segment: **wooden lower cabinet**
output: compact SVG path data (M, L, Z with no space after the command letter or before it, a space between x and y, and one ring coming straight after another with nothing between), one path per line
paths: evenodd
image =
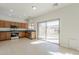
M19 32L19 38L25 38L23 37L31 39L36 39L36 32ZM0 32L0 41L9 40L11 40L11 33L9 32Z
M30 38L31 36L30 37L31 33L30 32L26 32L25 36L26 34L26 38Z
M23 37L31 39L36 39L36 32L19 32L19 37L21 38L25 38Z
M10 40L11 38L11 33L9 32L0 32L0 41L6 40Z
M36 32L31 32L31 37L32 39L36 39Z
M25 32L19 32L19 37L21 38L25 37Z
M36 32L26 32L26 38L32 39L36 39Z

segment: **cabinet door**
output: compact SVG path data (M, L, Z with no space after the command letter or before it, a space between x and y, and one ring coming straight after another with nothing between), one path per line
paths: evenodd
M19 32L19 37L25 37L25 32Z
M10 40L11 38L11 34L8 32L0 32L0 40Z
M18 28L19 28L19 24L20 23L16 22L13 24Z
M6 39L9 40L11 39L11 33L10 32L6 32Z
M7 28L10 28L10 22L8 21L0 21L0 28L5 28L3 27Z
M31 38L31 32L26 32L26 38Z
M21 39L22 35L22 32L19 32L19 36Z
M18 27L21 28L21 23L18 23Z
M10 28L10 22L6 21L4 23L4 27L9 28Z
M22 28L26 28L26 23L21 23Z
M4 33L1 32L0 35L0 40L4 40L5 36Z
M19 23L16 23L17 28L19 28Z
M2 21L0 21L0 28L3 28L5 23Z
M28 28L28 24L26 23L19 23L19 26L18 24L19 28L23 28L27 29Z
M31 32L31 38L34 39L36 38L36 32Z

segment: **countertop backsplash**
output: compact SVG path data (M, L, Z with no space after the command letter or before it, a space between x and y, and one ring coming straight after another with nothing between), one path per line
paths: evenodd
M0 31L6 31L17 30L32 30L34 29L29 29L17 28L0 28Z

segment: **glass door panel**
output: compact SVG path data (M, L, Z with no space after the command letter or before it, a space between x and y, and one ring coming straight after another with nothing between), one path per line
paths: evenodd
M46 39L45 34L46 36L46 23L39 23L38 26L38 38L41 39Z
M57 20L58 21L53 21L49 22L51 21L47 22L47 37L46 35L47 40L53 41L55 43L60 42L58 41L59 39L59 21Z

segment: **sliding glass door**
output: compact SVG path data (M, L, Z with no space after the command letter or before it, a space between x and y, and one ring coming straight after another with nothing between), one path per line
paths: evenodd
M54 20L56 21L49 21L38 23L38 38L41 39L54 42L54 43L58 43L59 41L59 20Z

